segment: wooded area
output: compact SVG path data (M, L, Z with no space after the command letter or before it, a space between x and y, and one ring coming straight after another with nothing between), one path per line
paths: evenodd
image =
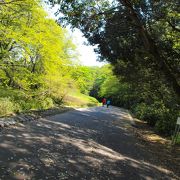
M112 65L113 73L117 76L109 75L101 88L101 93L113 99L114 104L131 109L139 118L147 121L150 125L155 126L157 130L166 134L171 134L177 118L179 114L180 90L180 69L179 50L180 46L179 39L180 32L179 21L179 1L175 0L171 1L133 0L119 0L79 1L74 1L64 0L59 3L59 12L63 13L63 16L59 18L59 24L64 25L71 24L71 28L79 28L87 39L91 45L98 45L96 52L100 53L99 60L102 61L107 60ZM59 2L50 0L52 5Z
M86 91L83 86L83 78L81 81L79 77L83 75L77 73L84 70L74 61L77 57L74 44L73 44L69 34L68 35L67 30L58 25L53 19L50 19L45 11L41 2L36 0L27 0L21 1L15 0L17 1L3 1L0 5L0 53L0 114L3 115L14 112L19 112L32 109L47 109L63 103L64 96L75 91L78 95L79 87L84 94ZM92 97L92 102L98 103Z
M111 98L113 105L130 109L136 117L146 121L151 125L155 127L157 131L165 134L170 135L175 126L176 119L180 114L179 110L180 96L180 64L179 55L180 45L179 40L180 34L178 4L177 0L170 1L132 0L117 0L111 1L107 0L91 1L84 0L80 1L72 0L55 1L51 0L47 1L52 5L59 4L59 9L57 13L64 13L57 23L48 17L40 0L15 0L0 2L0 100L0 114L4 115L10 112L19 112L32 109L47 109L63 103L65 98L75 92L90 95L100 100L103 97ZM67 32L63 27L70 24L74 28L79 28L88 40L89 44L93 45L97 45L96 52L99 53L99 61L106 61L111 63L100 68L96 67L86 67L74 62L77 58L76 48ZM98 103L92 98L92 105Z

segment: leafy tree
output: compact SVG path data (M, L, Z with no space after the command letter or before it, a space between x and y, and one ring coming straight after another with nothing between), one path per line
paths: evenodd
M107 81L105 80L109 78L108 77L112 75L112 67L111 69L110 65L104 65L104 66L100 68L96 68L95 75L94 74L95 79L92 87L90 91L90 95L100 100L101 100L101 99L104 95L105 94L100 94L100 92L104 82Z
M71 24L72 28L79 28L84 34L91 45L98 45L96 50L100 55L99 60L105 60L111 63L115 77L111 75L100 83L101 95L109 95L119 97L118 104L130 107L138 116L138 112L142 107L143 117L151 124L156 126L159 130L167 133L169 125L168 120L172 124L171 128L175 126L175 121L178 115L178 110L180 99L180 75L179 68L180 64L179 55L179 36L180 30L179 25L178 0L169 1L133 0L113 0L112 2L103 0L95 1L73 1L65 0L60 3L59 12L64 14L59 20L59 23L64 25ZM58 3L58 1L48 0L52 3ZM164 117L173 117L168 119ZM112 91L109 89L113 86ZM119 96L120 91L121 95Z
M75 47L68 36L66 30L60 27L51 19L49 19L47 13L43 9L39 1L37 0L29 1L31 0L26 0L22 2L18 1L4 1L8 4L1 5L0 20L1 23L0 30L0 81L1 85L20 89L30 93L32 96L47 95L58 97L61 99L72 85L72 79L70 73L71 60L74 58L74 53Z
M90 90L91 90L94 83L96 71L96 68L94 67L90 67L86 66L76 65L72 70L72 77L74 80L77 86L81 93L85 94L89 94Z
M122 68L132 72L132 70L136 70L136 65L150 66L151 66L152 72L160 73L167 82L168 86L171 86L178 96L180 91L179 78L179 71L177 67L179 64L178 56L177 41L170 38L169 33L172 35L176 30L175 37L179 31L177 24L178 12L177 7L178 1L174 0L173 2L168 1L144 1L114 0L113 3L106 1L65 1L61 2L59 11L65 15L60 19L60 23L70 23L74 27L81 29L84 34L88 39L91 44L98 44L97 52L101 53L101 59L105 59L112 63L119 70L118 66L123 61L124 65ZM56 1L49 1L56 4ZM177 47L175 51L173 47ZM120 73L119 71L115 71L116 73Z

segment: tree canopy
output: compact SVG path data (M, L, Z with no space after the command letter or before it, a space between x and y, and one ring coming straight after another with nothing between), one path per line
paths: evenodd
M97 44L99 46L96 50L100 55L101 60L105 59L114 65L114 73L122 75L129 80L138 72L140 78L144 78L144 73L140 73L140 69L144 68L155 77L160 76L163 82L167 84L168 87L172 88L176 95L180 96L179 57L179 43L178 39L179 35L178 18L179 18L178 11L178 0L170 1L153 1L137 0L131 1L127 0L101 1L74 1L64 0L59 3L60 5L59 12L63 13L63 17L59 19L59 23L65 25L70 24L74 27L80 28L91 45ZM49 0L52 4L59 2Z
M175 124L176 119L179 113L180 93L180 62L179 58L180 50L179 36L180 30L179 23L178 0L169 1L135 0L100 0L96 1L76 0L71 1L67 0L60 1L48 0L52 4L59 4L59 9L58 11L61 15L58 21L59 24L65 26L70 24L72 28L76 28L80 29L88 40L89 44L97 46L96 51L99 55L99 61L107 60L112 66L113 75L108 69L100 70L96 78L93 87L90 93L98 98L105 96L113 99L114 104L132 109L135 114L142 119L146 119L151 125L155 125L161 132L170 133L170 130Z
M42 100L48 98L52 98L57 102L61 102L63 97L70 90L68 89L76 88L73 80L71 71L74 67L73 58L76 58L75 46L72 42L70 37L65 29L59 26L54 20L49 18L40 1L36 0L17 0L13 1L4 1L0 5L0 57L0 87L9 88L20 90L19 94L25 93L24 101L29 101L34 98L34 102L38 99ZM14 93L8 90L6 92L10 92L9 96ZM13 98L16 98L17 94L13 94ZM37 103L39 108L38 101Z
M24 89L25 90L32 89L36 89L43 84L48 86L52 85L52 82L57 83L57 75L59 78L59 89L62 85L63 90L63 85L65 81L65 77L69 79L68 69L68 65L70 62L70 51L74 49L74 45L68 40L68 36L65 30L57 25L53 20L49 19L47 15L41 6L40 6L38 1L27 1L29 0L21 2L17 1L17 4L14 2L1 7L1 12L0 16L1 24L0 30L1 34L0 54L1 58L1 73L3 78L1 78L1 82L10 86ZM62 75L64 80L61 79Z
M30 109L48 108L56 104L61 104L66 95L70 99L76 103L81 102L74 97L80 93L93 96L100 100L104 97L111 99L113 104L122 107L128 108L139 118L145 120L159 131L168 134L174 127L176 119L179 115L180 91L180 80L179 73L180 69L179 50L179 25L178 0L171 1L131 0L100 0L96 1L76 0L65 0L61 1L49 0L52 5L59 4L59 9L60 19L56 22L48 17L47 13L44 10L40 0L12 0L0 2L0 88L1 92L0 97L0 105L17 111L21 109L25 110ZM96 45L96 52L99 53L99 61L107 61L111 64L101 67L88 67L77 64L72 61L77 58L76 48L66 30L63 26L70 25L74 28L79 28L87 39L91 45ZM88 104L89 100L85 95L80 95L81 99L86 99ZM91 99L93 103L96 101Z

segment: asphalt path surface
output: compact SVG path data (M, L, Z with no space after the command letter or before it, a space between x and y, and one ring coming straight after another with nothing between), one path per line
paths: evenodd
M119 180L124 179L131 180L174 179L171 172L163 168L158 160L158 158L153 155L142 146L129 130L132 122L130 116L126 111L119 108L113 107L108 108L104 107L96 107L94 108L89 108L79 109L56 115L43 118L7 129L0 132L0 179L5 179L9 180L18 179L28 179L41 180L49 179L54 180L58 179L83 180L87 179L94 180Z

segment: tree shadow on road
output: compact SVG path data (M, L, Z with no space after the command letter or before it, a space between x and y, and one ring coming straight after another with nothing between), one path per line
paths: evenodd
M129 125L127 112L114 109L102 109L98 113L95 108L78 110L50 117L42 118L36 121L8 129L0 133L0 179L74 179L93 179L134 179L175 179L179 176L174 175L169 171L161 166L161 165L157 158L142 148L139 143L128 130Z

